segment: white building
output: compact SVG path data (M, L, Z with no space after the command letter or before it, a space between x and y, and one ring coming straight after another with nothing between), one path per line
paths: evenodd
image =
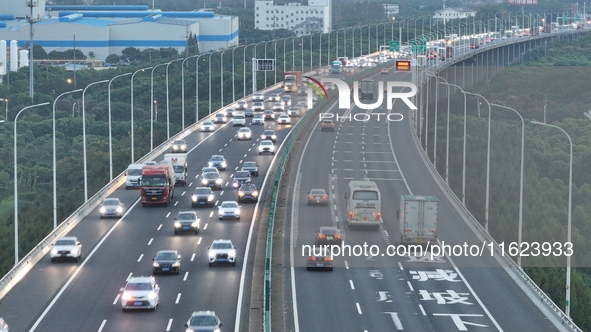
M399 5L393 4L382 4L383 6L387 17L391 17L399 13Z
M193 12L165 12L157 10L148 10L148 6L89 6L85 5L71 6L45 5L45 1L39 1L35 11L38 15L39 22L34 24L34 44L42 46L48 53L54 50L63 51L76 48L87 54L92 51L97 59L104 59L111 54L120 54L123 49L133 47L142 50L148 48L175 48L180 52L185 50L190 35L195 37L200 53L238 45L238 30L239 22L237 16L216 15L212 12L197 11ZM25 17L29 15L29 10L24 1L1 1L0 6L0 35L0 40L17 40L19 48L28 47L30 29Z
M472 17L476 16L476 11L465 8L460 8L458 7L454 8L446 8L435 12L433 19L437 19L443 21L447 21L455 19L464 19L468 17Z
M319 32L327 33L331 31L332 22L331 21L331 4L332 0L308 0L308 6L304 6L299 3L290 3L280 6L274 4L273 1L255 1L255 28L263 30L285 29L294 31L298 35L304 35Z

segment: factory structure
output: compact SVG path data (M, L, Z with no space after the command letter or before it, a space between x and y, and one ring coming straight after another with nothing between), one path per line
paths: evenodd
M34 37L33 44L42 46L46 52L76 49L87 55L91 52L96 59L104 60L111 54L120 54L123 49L133 47L143 50L149 48L174 48L181 52L185 50L191 38L201 53L238 46L238 34L239 20L237 16L219 15L209 11L171 12L150 9L144 5L114 5L110 6L78 5L46 5L44 0L36 2L31 16L31 9L24 0L0 2L0 56L0 74L8 68L14 70L24 65L25 60L19 67L12 59L17 52L13 48L15 43L26 59L30 33L29 17L36 21L33 26ZM8 57L6 48L10 49ZM34 61L39 59L34 55Z

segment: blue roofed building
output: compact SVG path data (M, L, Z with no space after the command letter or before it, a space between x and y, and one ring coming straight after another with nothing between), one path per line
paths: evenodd
M39 20L34 26L34 44L42 46L48 53L54 50L61 51L77 48L86 54L92 51L97 59L104 59L111 54L120 54L122 50L128 47L134 47L142 50L148 48L175 48L180 52L184 51L190 38L195 38L200 52L206 52L238 45L238 32L239 20L237 16L219 15L209 11L169 12L157 10L150 10L144 5L114 5L110 6L80 5L47 5L41 0L34 9L33 16ZM24 1L0 1L0 40L16 40L19 47L26 47L29 42L30 29L26 19L31 11Z

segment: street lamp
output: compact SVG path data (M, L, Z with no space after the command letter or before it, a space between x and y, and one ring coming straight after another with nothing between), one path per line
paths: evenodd
M56 105L57 101L61 96L81 91L84 89L77 89L75 90L69 91L61 94L54 100L53 105L53 206L54 230L57 226L57 185L56 164L57 166L56 157L56 121L55 117L56 113Z
M3 101L5 102L5 121L8 121L8 102L9 100L5 98L0 98L0 102Z
M521 155L520 178L520 187L519 210L518 235L518 247L521 248L522 236L522 228L523 222L522 224L523 208L523 189L524 167L524 131L525 127L523 118L519 112L512 108L492 103L489 105L510 110L514 112L518 115L520 119L522 124L521 136ZM521 253L518 257L518 266L521 267Z
M151 107L151 128L150 133L151 131L150 138L150 151L154 150L153 149L153 138L154 134L153 133L154 111L154 71L160 66L167 65L167 63L162 63L153 67L151 71L151 99L150 97L151 103L150 101Z
M224 52L228 50L229 49L224 49L221 53L220 59L221 63L220 70L220 97L221 102L220 106L223 107L224 107L224 96L223 92L224 88L224 81L223 76L224 78L223 68L223 64L224 60L223 58Z
M134 72L131 77L131 87L130 91L131 95L131 144L131 164L133 164L135 160L134 157L134 92L134 83L133 85L135 75L140 72L144 72L146 70L154 68L152 67L148 67L146 68L140 69Z
M110 180L114 179L113 178L113 168L112 147L112 137L111 116L111 84L116 78L125 76L133 74L131 72L123 74L114 77L109 81L108 88L108 120L109 142L109 160Z
M569 141L570 145L569 172L569 186L568 209L567 236L567 242L572 244L571 237L572 206L572 166L573 146L571 138L567 132L558 126L547 124L541 122L535 121L531 121L531 123L550 127L558 129L564 133L567 137ZM570 293L571 289L570 285L571 275L571 255L567 255L566 279L566 283L565 287L566 291L565 310L566 317L570 317Z
M181 98L182 102L181 106L182 120L182 128L184 131L185 125L185 88L184 69L185 63L188 59L192 58L199 57L199 55L194 55L183 59L182 63L181 64L181 83L182 87L181 92Z
M86 136L85 113L85 93L88 88L93 85L109 82L109 80L104 80L100 81L91 83L84 88L82 95L82 106L83 138L83 154L84 176L84 192L85 202L88 201L88 183L87 160Z
M172 63L177 61L184 60L183 58L179 59L176 59L171 61L166 64L166 101L167 121L167 139L170 139L170 129L169 116L170 112L169 105L169 67Z
M199 120L199 93L199 61L200 57L205 55L209 55L209 53L205 53L198 56L195 62L196 66L195 81L196 82L195 89L195 93L196 97L195 102L196 103L195 112L196 118L195 122L197 123Z
M15 117L14 122L14 180L13 178L14 184L14 226L15 232L14 236L15 248L15 266L18 262L18 182L17 171L18 173L17 164L17 120L19 115L25 110L31 108L48 105L50 103L48 102L32 105L25 107L19 111Z

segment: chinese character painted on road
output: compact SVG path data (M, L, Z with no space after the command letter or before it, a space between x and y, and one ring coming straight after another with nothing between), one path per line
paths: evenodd
M438 269L434 271L409 271L412 276L412 280L424 281L428 281L426 280L432 279L440 281L461 282L461 280L455 280L457 273L451 270Z
M467 302L468 297L464 297L471 294L469 293L458 293L453 290L446 290L446 292L434 292L430 293L426 290L419 290L419 294L421 295L421 300L425 301L432 300L436 300L438 304L454 304L458 303L470 305L473 305L473 303Z

